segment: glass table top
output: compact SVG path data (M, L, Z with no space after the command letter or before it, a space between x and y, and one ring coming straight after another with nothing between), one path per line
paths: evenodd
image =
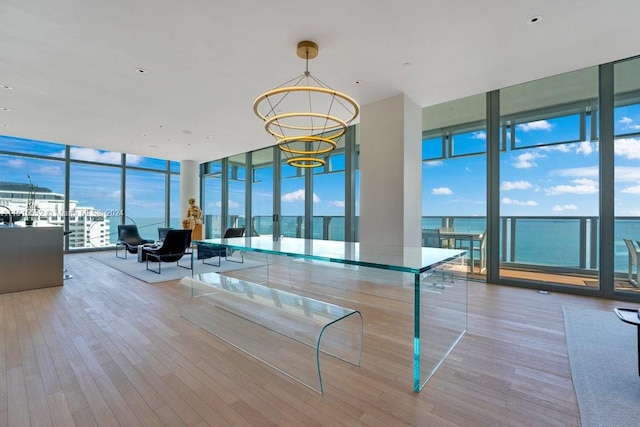
M237 250L242 250L283 256L300 257L317 260L387 269L417 274L427 271L440 264L466 255L466 250L403 246L379 244L370 244L364 245L358 242L347 242L283 237L275 241L272 236L259 236L257 237L248 237L221 239L209 239L194 241L194 243L215 246L221 246Z

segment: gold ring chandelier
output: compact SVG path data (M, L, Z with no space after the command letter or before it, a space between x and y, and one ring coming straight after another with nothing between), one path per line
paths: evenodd
M261 95L255 100L253 106L255 114L264 121L265 130L276 139L276 144L284 154L288 165L303 168L311 168L325 165L324 155L335 149L339 138L346 133L347 127L359 115L359 107L355 100L347 95L332 89L311 74L308 69L308 61L318 56L318 45L310 41L300 41L297 46L297 55L306 61L306 68L304 73Z

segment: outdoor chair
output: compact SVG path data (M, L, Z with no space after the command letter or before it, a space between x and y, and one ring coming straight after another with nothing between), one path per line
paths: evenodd
M640 250L635 246L634 242L628 239L623 239L627 247L628 251L628 279L629 283L636 287L638 286L638 261ZM634 280L633 276L633 268L634 264L636 269L635 278Z
M479 242L477 246L474 244L470 249L468 241L462 239L455 249L461 249L469 251L474 251L474 256L474 260L479 260L479 272L481 273L486 270L486 245L487 233L486 229L485 229ZM475 256L475 252L479 252L478 257ZM479 241L475 240L474 243Z
M161 266L162 262L176 262L178 266L189 269L193 269L193 254L190 249L191 241L191 229L169 229L161 246L156 248L142 248L142 261L146 261L146 269L161 274ZM180 265L180 260L186 255L190 255L191 259L189 266ZM157 271L149 267L149 262L157 264L158 268Z
M442 240L440 234L440 229L422 229L422 246L427 247L442 248Z
M456 231L454 227L440 227L438 230L440 231L441 247L444 248L452 249L456 248L456 239L454 238L446 238L442 236L443 233L452 232Z
M116 243L116 257L127 259L127 253L137 254L139 245L150 244L154 243L154 240L141 238L136 224L131 224L129 225L118 225L118 239ZM118 255L119 249L124 249L124 257Z
M227 258L232 255L233 250L217 245L207 245L199 243L196 243L197 251L197 259L201 259L204 264L216 266L221 266L221 257L225 256L225 260L234 261ZM223 238L243 237L245 230L244 226L239 228L230 228L225 231ZM216 257L219 259L217 264L208 263L205 261ZM243 255L240 262L244 261Z

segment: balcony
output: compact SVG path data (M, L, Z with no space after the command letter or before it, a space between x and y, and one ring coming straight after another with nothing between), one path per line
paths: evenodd
M599 238L599 218L590 216L552 216L544 217L511 216L500 218L500 277L512 279L597 289L599 285L599 262L598 258ZM616 217L614 227L614 246L615 288L620 290L640 293L640 288L633 287L627 279L628 251L622 239L640 240L640 217ZM422 228L447 228L466 233L484 233L486 229L486 217L437 217L425 216L422 220ZM318 216L313 219L313 238L327 240L344 240L345 217L329 216ZM304 237L304 216L282 216L280 222L281 234L287 237ZM273 234L272 216L254 216L251 221L256 234ZM475 240L473 279L484 280L487 271L480 266L479 241ZM215 237L216 224L219 231L220 218L211 216L207 220ZM245 226L245 217L233 216L228 219L235 226Z

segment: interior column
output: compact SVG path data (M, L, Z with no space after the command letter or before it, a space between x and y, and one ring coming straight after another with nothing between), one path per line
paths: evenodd
M422 184L422 109L405 95L401 94L374 103L361 106L360 133L360 212L359 239L362 244L384 244L402 246L421 246Z
M199 175L199 166L198 162L190 160L182 160L180 164L180 204L181 220L185 218L189 206L188 201L191 197L195 198L197 205L202 209L200 202Z

